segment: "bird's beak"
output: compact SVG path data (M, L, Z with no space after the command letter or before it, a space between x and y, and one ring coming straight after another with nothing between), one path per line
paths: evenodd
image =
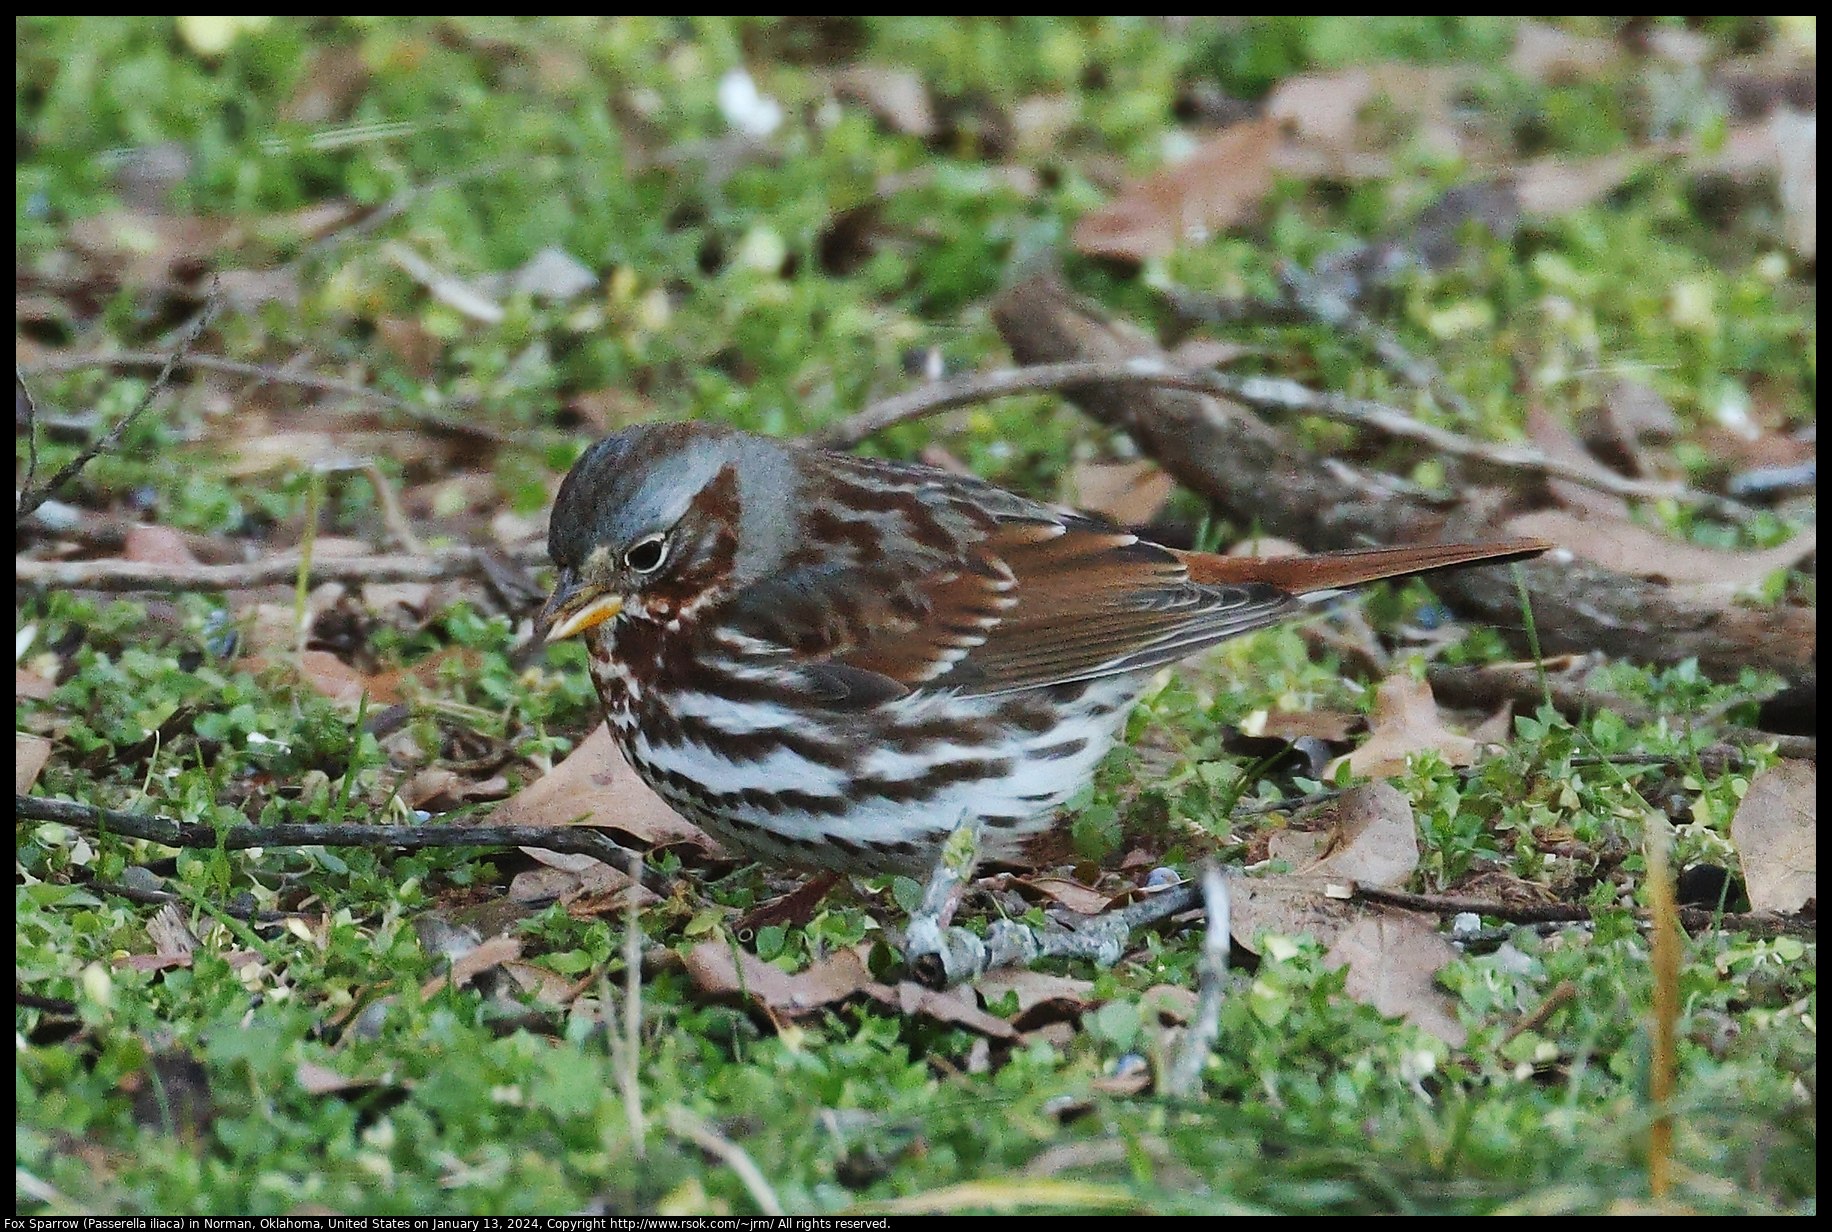
M624 605L624 596L593 589L583 584L569 571L563 571L553 593L541 614L540 622L548 626L545 641L550 643L576 636L597 625L618 616Z

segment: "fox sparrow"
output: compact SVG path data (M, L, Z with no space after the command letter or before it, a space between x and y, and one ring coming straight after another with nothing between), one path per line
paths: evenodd
M608 721L631 765L671 806L740 852L775 862L860 871L926 871L958 822L980 817L988 855L1016 857L1088 779L1155 669L1216 643L1299 615L1346 586L1451 566L1537 555L1541 541L1423 546L1261 560L1179 551L1141 539L1098 517L1049 506L971 478L923 466L811 450L717 426L677 422L627 428L591 446L563 482L550 519L549 550L560 578L543 614L550 641L583 634Z

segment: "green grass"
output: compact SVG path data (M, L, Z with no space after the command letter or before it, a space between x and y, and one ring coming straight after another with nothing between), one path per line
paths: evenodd
M163 17L20 19L16 245L27 343L66 351L168 350L198 302L190 272L85 254L80 229L126 207L121 152L174 143L189 165L157 198L164 214L235 224L215 268L287 271L292 299L223 309L197 352L345 378L507 438L462 447L396 413L251 381L184 380L60 498L87 511L279 552L299 544L315 479L299 450L276 468L241 465L270 432L320 432L374 458L428 541L487 542L496 515L538 516L595 422L692 416L799 434L915 383L907 360L936 346L956 371L1006 364L987 299L1052 250L1074 284L1149 329L1170 324L1154 284L1270 295L1280 260L1312 263L1350 239L1396 235L1439 188L1475 179L1392 115L1391 175L1354 184L1281 183L1258 226L1191 243L1139 272L1073 256L1066 237L1122 176L1158 167L1200 89L1253 100L1293 75L1365 64L1478 64L1459 116L1509 159L1611 155L1655 138L1722 131L1723 99L1678 71L1626 62L1548 84L1506 68L1516 26L1503 18L1203 21L1171 31L1154 19L272 19L210 53ZM325 848L182 852L45 823L18 826L16 1073L21 1213L154 1213L759 1212L759 1192L668 1118L682 1109L745 1150L783 1209L1380 1212L1592 1211L1646 1204L1652 985L1645 939L1622 904L1644 901L1641 792L1678 818L1679 863L1726 860L1730 814L1770 750L1706 768L1704 714L1748 721L1763 683L1620 663L1607 684L1662 718L1519 716L1507 754L1467 774L1427 760L1398 781L1419 816L1419 892L1457 892L1483 875L1553 886L1549 843L1627 848L1573 894L1604 909L1592 927L1515 934L1443 973L1471 1039L1457 1049L1347 997L1313 939L1282 938L1233 981L1198 1094L1175 1100L1115 1080L1170 1048L1142 994L1160 983L1194 988L1197 938L1153 936L1112 972L1066 964L1093 992L1015 1045L862 999L789 1021L701 993L667 953L727 939L790 971L900 925L910 886L879 879L842 884L809 925L735 938L736 918L776 889L758 870L692 870L646 911L636 1134L596 1005L598 973L623 987L625 915L542 909L513 922L525 962L590 988L569 1009L524 1011L513 991L446 987L424 922L501 904L519 853ZM418 668L399 723L364 725L272 662L250 663L223 597L20 593L21 664L56 681L48 699L17 701L17 727L54 741L35 793L213 824L411 820L395 788L430 763L485 765L515 792L592 729L597 709L577 646L528 656L525 617L479 587L443 587L426 609L344 604L332 647L370 671ZM1816 360L1814 282L1789 262L1765 197L1725 222L1679 163L1654 161L1600 203L1501 237L1471 233L1453 266L1403 279L1377 314L1473 404L1472 435L1520 436L1523 382L1550 412L1574 419L1623 374L1655 387L1684 425L1673 455L1703 482L1719 463L1695 441L1729 407L1810 423ZM1682 969L1675 1200L1699 1211L1808 1212L1815 1208L1816 945L1732 934L1692 942ZM1362 708L1367 693L1287 629L1191 664L1143 704L1079 814L1084 857L1119 856L1141 834L1166 858L1243 857L1275 822L1229 809L1300 785L1257 785L1222 733L1260 709ZM1052 500L1069 465L1111 449L1098 428L1055 400L1027 396L883 432L866 449L903 458L934 442L986 477ZM1340 330L1260 321L1233 333L1268 371L1444 417ZM501 273L556 245L601 280L574 301L502 294L503 320L485 324L432 297L388 255L392 243L459 278ZM897 66L925 83L940 126L926 141L835 99L824 74L843 63ZM100 366L26 381L42 413L115 422L151 378ZM715 98L721 74L742 63L788 116L763 155L734 154ZM156 908L100 886L172 889L201 945L191 968L138 969ZM333 473L317 534L383 538L369 479ZM1654 513L1702 542L1766 546L1787 534L1785 515L1734 531L1669 508ZM1698 25L1714 56L1775 46L1782 34L1759 18ZM51 430L38 440L40 477L76 455L85 431ZM1413 591L1369 604L1384 629L1419 610ZM246 924L225 908L301 912L296 925ZM848 257L833 224L851 210L867 236ZM1480 631L1463 649L1474 660L1503 653ZM1635 754L1653 769L1595 764L1595 754ZM1613 36L1602 19L1577 19L1567 33ZM1515 1033L1558 989L1558 1009ZM324 1092L311 1066L349 1082Z

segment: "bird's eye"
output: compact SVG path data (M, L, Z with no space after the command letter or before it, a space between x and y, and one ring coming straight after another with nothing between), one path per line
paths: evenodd
M659 534L653 534L638 541L627 550L624 557L624 566L638 573L652 573L661 567L667 556L665 536Z

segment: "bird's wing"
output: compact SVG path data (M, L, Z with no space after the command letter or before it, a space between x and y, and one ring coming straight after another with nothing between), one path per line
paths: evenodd
M978 537L944 553L931 549L842 563L811 562L752 585L723 615L722 623L830 686L834 704L870 704L916 689L953 689L976 694L999 693L1114 675L1173 661L1200 647L1275 623L1299 610L1302 601L1274 587L1252 584L1195 585L1178 555L1090 517L1053 515L997 519Z

